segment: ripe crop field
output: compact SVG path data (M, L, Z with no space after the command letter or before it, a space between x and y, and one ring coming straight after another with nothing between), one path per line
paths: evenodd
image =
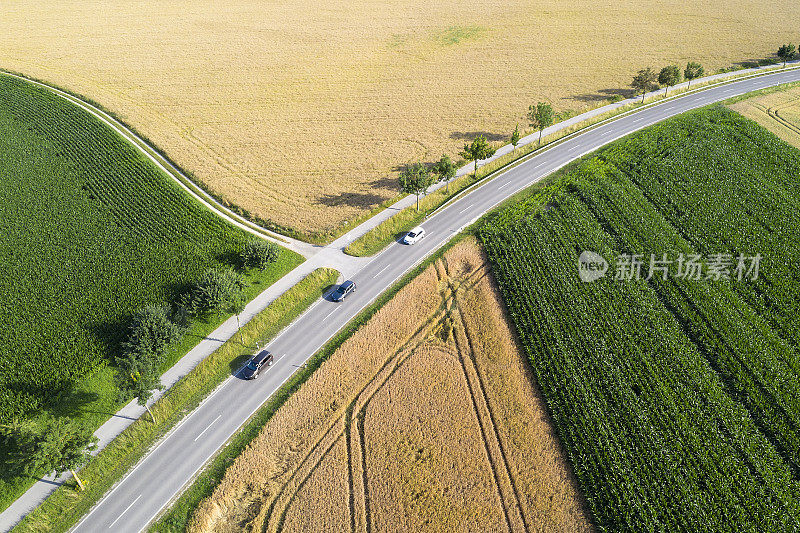
M675 118L613 144L568 170L549 190L501 212L484 226L480 233L511 315L597 525L608 531L796 531L800 526L800 272L800 186L800 151L725 107L716 106ZM691 280L658 273L647 281L647 258L641 279L615 280L615 268L594 283L583 283L578 275L578 256L588 249L610 260L618 254L669 254L762 254L759 277Z
M0 66L63 86L94 99L136 128L216 194L261 218L309 233L332 231L398 193L393 168L420 159L434 161L445 151L454 157L466 139L483 132L493 141L508 137L518 122L522 129L528 125L524 115L530 103L548 99L558 111L591 106L627 90L633 74L640 68L700 60L709 72L741 61L768 57L783 42L797 42L800 13L784 0L633 1L629 2L542 0L464 2L459 0L377 2L354 0L317 3L295 0L277 2L170 0L139 2L13 0L3 3Z
M751 119L756 121L782 139L790 143L796 147L800 148L800 87L793 87L784 91L777 91L743 100L732 105L732 109Z
M250 237L228 225L199 205L115 133L86 112L44 90L2 75L0 79L0 214L0 423L34 412L40 407L64 407L67 397L102 370L102 383L90 394L84 394L76 408L87 408L87 416L105 420L111 413L85 406L95 400L100 389L110 398L102 410L111 410L116 404L113 376L108 369L133 312L145 305L173 300L207 268L227 264ZM271 270L252 279L264 285L299 262L296 255L282 249L280 261Z
M259 435L229 468L212 495L201 503L192 519L189 531L554 531L575 532L591 530L582 502L545 409L507 323L485 259L474 240L461 242L419 275L342 344L270 420Z

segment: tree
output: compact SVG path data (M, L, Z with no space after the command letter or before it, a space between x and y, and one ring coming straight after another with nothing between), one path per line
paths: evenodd
M169 346L180 340L184 329L173 320L171 308L167 305L151 305L141 309L135 314L130 326L128 338L122 344L123 355L134 354L155 360L157 367L160 363L161 359Z
M158 371L168 348L180 339L184 329L173 320L173 314L169 306L147 306L136 313L132 322L128 339L122 343L122 355L117 357L119 397L120 401L124 401L131 397L137 398L138 404L146 408L154 423L155 417L147 404L154 391L162 388Z
M688 62L686 67L684 71L684 77L689 83L687 88L690 87L692 80L700 78L704 75L704 69L700 63L694 62Z
M554 123L554 115L552 107L548 103L542 102L538 102L535 106L533 105L529 106L528 117L530 121L530 126L538 129L540 134L539 139L539 144L541 144L543 130Z
M419 198L421 194L425 194L428 188L433 184L434 178L429 167L420 162L418 162L406 167L401 173L399 177L400 188L402 192L416 195L416 209L419 213Z
M510 141L514 150L516 150L518 144L520 139L520 134L519 129L517 124L513 133L512 133Z
M163 389L160 379L156 362L141 355L129 354L125 357L117 358L117 363L120 368L119 373L119 390L120 400L125 400L130 397L135 397L139 405L145 407L151 418L152 422L156 422L153 412L149 408L148 402L152 397L154 391Z
M72 474L81 491L84 490L84 484L75 472L87 462L96 446L97 438L93 436L91 430L64 417L55 418L49 415L37 425L30 422L16 422L0 427L8 451L6 461L11 470L30 476L40 476L54 472L57 477L67 471Z
M665 87L665 98L669 88L681 82L681 73L679 67L675 65L669 65L662 68L658 76L658 82Z
M480 135L469 144L465 144L463 150L460 154L466 161L474 161L474 174L477 179L477 168L479 160L487 159L495 154L496 149L491 147L483 135Z
M241 259L244 266L257 268L263 271L271 264L277 261L279 254L279 248L275 243L264 240L253 240L246 243L241 253Z
M438 177L438 181L444 181L446 184L446 190L449 194L449 181L456 175L457 169L454 163L453 163L448 155L443 154L438 162L434 163L433 171Z
M797 51L795 45L791 44L785 44L780 46L778 50L777 55L783 62L783 67L785 68L787 62L793 59L796 55Z
M642 102L644 102L645 94L652 89L657 79L656 73L650 68L649 68L639 70L637 74L633 79L631 86L638 91L642 91Z
M188 312L195 315L210 312L218 312L231 307L235 299L239 297L247 284L242 276L231 269L209 269L203 275L190 292L183 297L181 303Z
M246 304L245 298L241 295L232 302L230 310L235 315L237 322L237 332L240 333L241 327L240 321L240 317L241 313L245 310ZM240 344L242 339L240 334Z

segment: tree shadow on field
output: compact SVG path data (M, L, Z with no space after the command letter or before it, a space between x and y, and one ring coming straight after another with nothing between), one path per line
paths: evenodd
M766 58L754 58L743 60L733 63L734 67L747 69L750 68L756 68L760 66L763 66L781 63L781 61L776 55L772 55Z
M636 92L632 89L618 88L599 89L596 93L589 93L573 96L574 99L582 102L595 103L612 99L615 97L620 97L624 99L630 98L634 96Z
M371 207L379 204L387 199L383 196L372 193L356 193L349 192L337 194L325 194L317 199L318 202L328 207L335 207L339 206L356 207L362 208L367 207Z
M80 390L73 382L66 382L60 389L55 391L51 389L49 399L45 401L42 409L57 417L65 416L68 417L73 417L85 412L97 412L84 409L99 399L99 395L93 392L88 392L84 390ZM112 416L116 413L110 412L101 413ZM45 388L43 392L48 390Z
M397 177L386 176L372 181L368 183L369 187L380 189L388 189L394 191L398 191L398 181ZM391 168L393 171L398 172L403 170L408 166L406 165L401 166L397 165Z
M103 358L111 364L115 364L114 357L120 353L121 345L128 332L133 315L128 314L110 320L96 321L83 326L102 347Z
M244 266L239 251L231 249L228 249L215 254L214 259L224 268L225 265L232 267L235 269L242 269Z
M26 417L34 418L38 415L46 413L55 417L73 417L85 412L85 407L97 401L99 397L98 393L81 390L73 382L66 380L60 380L49 383L31 383L19 381L8 383L3 386L6 391L29 397L32 401L31 408ZM103 413L112 415L115 413Z
M509 135L493 133L484 131L479 131L461 132L457 131L450 134L450 139L455 140L471 141L480 136L482 136L489 142L505 141Z

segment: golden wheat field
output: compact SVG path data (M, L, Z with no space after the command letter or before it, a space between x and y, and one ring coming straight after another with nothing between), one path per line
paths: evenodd
M792 87L792 88L761 95L737 102L729 107L749 118L758 122L784 140L799 148L800 148L800 87Z
M493 140L508 136L518 122L525 127L524 112L532 101L550 100L558 110L578 109L598 103L625 88L636 69L692 59L703 61L709 71L738 61L767 56L785 41L797 42L800 12L784 0L625 1L587 0L489 0L478 2L455 0L342 1L163 0L112 2L101 0L5 0L0 11L0 66L60 85L94 99L132 125L217 194L264 219L307 232L331 231L396 193L392 169L415 159L432 160L444 152L455 155L465 139L483 131Z
M405 287L337 350L277 412L247 449L234 461L211 496L202 502L191 519L190 531L443 531L508 531L579 532L592 530L583 503L540 396L504 317L502 305L476 240L461 242Z

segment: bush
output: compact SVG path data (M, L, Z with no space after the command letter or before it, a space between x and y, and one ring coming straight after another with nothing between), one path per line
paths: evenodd
M277 262L279 251L279 247L275 244L271 242L262 240L254 240L246 243L241 253L241 259L244 266L251 268L257 268L264 271L270 264Z
M122 345L123 359L132 355L141 356L160 362L168 347L180 340L184 329L174 321L170 306L166 305L150 305L137 312L132 322L128 339Z
M182 298L181 305L189 314L194 315L220 311L230 308L241 296L246 283L241 274L231 269L208 269L195 285L191 292Z

